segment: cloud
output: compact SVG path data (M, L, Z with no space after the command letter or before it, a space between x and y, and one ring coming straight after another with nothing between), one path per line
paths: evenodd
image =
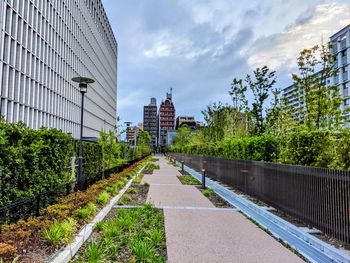
M234 1L200 0L174 0L170 1L156 0L141 1L137 0L120 1L110 0L103 0L110 21L117 38L119 48L118 55L118 114L125 120L136 122L142 121L143 105L149 104L149 97L156 97L160 103L169 87L174 87L173 97L178 114L193 115L201 120L201 111L209 103L219 100L229 102L228 90L233 77L243 78L255 67L266 63L278 70L278 85L283 86L295 64L296 55L300 49L320 42L322 32L325 40L348 22L350 3L346 0L338 0L336 4L330 3L334 0L273 0L267 1L253 0L244 2Z
M348 5L344 4L340 5L333 3L331 4L321 4L314 7L301 14L293 24L287 27L285 31L277 34L267 36L256 40L248 51L249 55L248 60L249 65L253 68L267 64L271 69L279 70L294 69L296 65L296 58L300 50L321 43L321 41L327 42L330 36L349 23L350 10Z

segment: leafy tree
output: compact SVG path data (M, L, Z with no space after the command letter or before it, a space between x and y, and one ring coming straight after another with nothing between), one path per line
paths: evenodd
M246 96L247 86L243 85L243 80L241 79L234 78L231 84L231 88L229 92L233 102L233 105L237 112L247 112L248 110L248 102Z
M190 144L192 138L192 134L193 136L191 129L187 126L189 125L183 125L182 127L178 129L174 140L173 143L174 144L180 146L178 147L183 147L189 144Z
M344 116L342 113L340 108L342 101L339 91L339 87L336 85L329 85L328 80L336 76L338 72L334 67L334 58L330 51L330 45L317 45L309 49L302 50L298 59L299 74L293 74L294 85L296 86L299 92L298 98L301 102L302 106L300 109L301 122L305 124L310 129L326 129L339 128L344 121Z
M264 65L264 67L256 69L253 73L254 77L247 75L245 80L249 87L253 93L254 97L254 102L252 103L252 107L251 114L254 121L255 127L255 134L259 135L263 133L265 129L264 122L264 104L266 100L269 96L271 89L276 82L275 71L270 71L268 67Z

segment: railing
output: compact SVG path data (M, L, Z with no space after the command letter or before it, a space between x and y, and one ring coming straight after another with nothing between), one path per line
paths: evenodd
M187 155L175 153L170 153L170 155L190 167L198 171L205 168L207 176L230 186L236 188L245 193L255 197L296 218L302 221L308 225L319 229L328 235L336 238L346 243L350 243L350 172L330 169L278 164L253 161L235 160L194 155Z

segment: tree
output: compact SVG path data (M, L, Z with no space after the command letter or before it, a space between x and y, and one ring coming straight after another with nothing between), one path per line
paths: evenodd
M254 72L253 71L254 75L253 79L248 73L245 80L249 87L253 93L254 97L254 102L252 103L252 107L251 114L254 121L255 126L254 131L255 129L255 134L260 135L264 132L265 128L264 123L264 115L263 117L264 109L264 104L266 100L269 96L271 89L276 82L275 71L270 71L268 67L265 66L261 68L257 68Z
M233 105L237 112L247 112L248 110L248 102L245 95L247 90L247 86L243 85L243 80L234 78L231 84L231 88L229 92L233 102Z
M191 142L192 132L190 128L186 124L177 130L177 132L175 138L173 142L173 144L175 144L178 146L182 147L187 145Z
M329 45L317 45L309 49L305 49L301 51L298 60L299 75L293 74L294 85L296 86L299 92L298 98L301 102L302 106L300 109L301 122L305 124L310 129L327 129L338 128L345 120L340 108L342 101L338 85L329 85L328 80L337 76L338 72L334 67L334 56L331 54Z

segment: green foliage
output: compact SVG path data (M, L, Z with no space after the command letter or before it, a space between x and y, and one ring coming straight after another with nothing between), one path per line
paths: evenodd
M69 182L72 178L68 168L70 164L70 159L74 154L74 146L72 137L56 129L48 129L44 128L37 130L28 129L23 123L11 124L7 123L0 117L0 205L7 204L18 198L32 196L55 186Z
M64 244L68 244L68 243L72 242L73 238L74 231L76 227L76 222L73 218L68 218L68 219L62 222L55 221L49 228L44 230L44 236L48 242L52 245L57 246Z
M189 185L200 185L201 183L195 178L189 175L180 175L182 176L178 176L178 178L181 182L182 184Z
M154 247L148 242L144 240L134 240L131 245L132 253L137 257L138 261L143 262L151 262L152 258L155 253Z
M173 145L169 147L169 151L184 153L189 154L194 154L210 156L215 156L227 158L232 159L255 160L260 161L273 161L276 157L278 153L278 147L276 139L272 136L268 135L260 136L238 138L234 138L230 140L223 141L215 143L199 144L193 144L187 145L183 147L178 147L177 145Z
M85 256L87 260L88 263L100 263L102 260L102 256L105 250L105 249L102 244L99 244L95 242L91 242L88 246L85 252Z
M99 195L96 199L97 200L95 200L97 204L102 205L104 205L108 203L110 197L109 193L108 193L105 191L100 194Z
M309 49L305 49L301 51L298 60L299 75L293 74L294 85L299 89L299 94L296 95L303 105L298 111L301 117L300 121L310 129L328 129L339 128L343 123L345 119L340 107L343 100L340 94L338 85L330 85L326 82L337 75L338 71L334 66L334 56L330 51L330 46L321 44L323 45L317 45Z
M266 66L258 68L253 72L254 76L253 78L248 74L245 81L254 95L254 102L252 103L252 107L251 114L254 121L254 127L255 127L254 131L256 135L261 135L265 130L264 115L263 117L264 109L264 103L269 96L272 88L276 81L275 75L276 71L270 71L268 67Z
M81 208L76 210L74 213L74 214L77 218L85 220L90 218L94 215L96 211L96 207L93 203L89 203L85 208Z
M152 162L147 162L144 167L145 170L159 170L160 168L160 166L156 164L155 164Z
M203 190L202 194L207 197L208 197L213 194L214 194L214 191L212 189L206 188L208 189Z
M124 205L132 200L132 199L128 194L124 194L118 202L117 204L120 205Z

